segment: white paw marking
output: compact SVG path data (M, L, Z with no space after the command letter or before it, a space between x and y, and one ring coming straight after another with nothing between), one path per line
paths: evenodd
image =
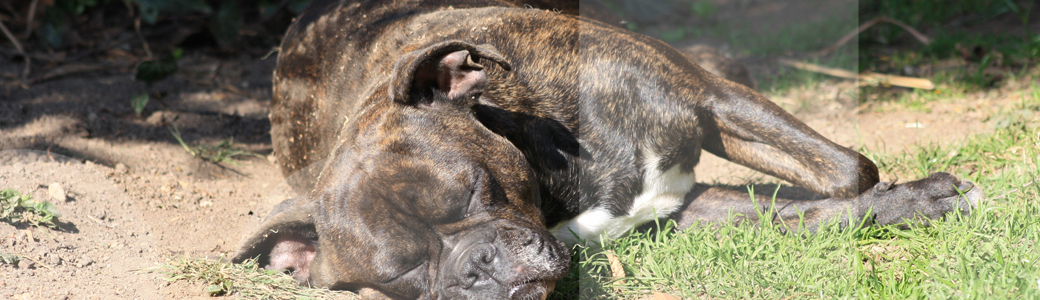
M605 207L594 207L580 214L572 219L561 223L550 230L554 236L571 245L578 242L575 235L587 240L598 240L602 237L607 238L616 238L626 233L633 228L656 218L663 218L674 212L682 205L684 196L695 186L695 177L693 172L687 173L681 172L678 164L662 172L658 168L660 157L648 151L644 164L644 176L642 192L634 198L633 205L625 215L617 216L612 216Z

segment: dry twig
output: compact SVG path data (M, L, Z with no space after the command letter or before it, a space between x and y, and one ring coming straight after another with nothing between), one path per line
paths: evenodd
M807 71L819 73L842 78L857 80L859 85L873 85L884 84L921 89L930 90L935 88L934 83L927 79L874 73L870 72L859 74L846 70L826 67L814 64L784 59L778 59L779 63Z
M928 45L931 43L931 39L910 26L904 23L884 16L880 16L864 23L855 30L846 35L833 45L820 51L813 55L822 56L828 55L849 41L854 37L865 30L881 22L885 22L897 25L907 31L923 44Z
M29 56L25 53L24 49L17 39L8 29L3 23L4 22L0 21L0 29L4 34L14 45L18 51L23 57L25 61L25 66L21 75L23 79L28 77L30 70L31 60Z
M144 35L141 33L140 28L140 16L139 16L135 18L134 25L135 31L137 35L141 41L146 54L146 59L152 59L153 57L152 53L150 50L149 44L147 42Z
M21 253L16 253L14 254L21 256L19 257L27 259L37 264L38 265L42 266L53 272L55 271L53 268L39 261Z
M88 215L87 217L91 220L104 227L106 227L110 229L114 229L115 227L115 226L108 224L100 220Z
M123 69L133 66L126 64L108 64L103 63L99 64L69 64L60 66L50 70L43 74L35 78L28 80L27 83L32 84L74 74L85 73L110 69Z
M26 29L24 35L24 37L28 39L31 35L33 27L33 23L36 9L37 8L38 0L33 0L30 5L28 13L26 25Z

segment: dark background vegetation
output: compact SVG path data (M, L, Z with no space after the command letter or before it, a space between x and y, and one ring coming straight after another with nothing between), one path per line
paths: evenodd
M27 53L46 62L66 62L89 57L109 49L119 49L135 56L146 56L140 38L144 38L157 54L168 53L177 46L188 50L203 50L221 54L234 54L243 50L260 56L277 44L293 17L305 8L310 0L240 1L162 0L14 0L0 3L0 19L23 44ZM34 14L28 11L35 5ZM139 26L140 36L136 31Z
M797 22L770 36L763 34L769 27L731 17L729 12L759 4L760 0L603 0L603 4L624 17L628 28L674 43L689 40L723 40L740 58L753 63L765 57L787 56L802 57L826 47L865 21L882 15L903 22L933 38L931 44L923 45L898 26L882 23L867 30L834 54L811 58L822 64L898 75L921 76L917 66L958 56L977 64L982 71L958 77L980 88L990 86L1002 76L986 73L989 67L1022 69L1040 57L1040 34L1035 23L1040 5L1031 0L863 0L847 11L834 11L830 20ZM160 80L174 70L181 51L200 51L220 57L247 55L259 58L272 52L293 17L304 9L311 0L217 1L195 0L12 0L0 2L0 20L11 33L0 42L0 58L22 62L29 56L32 65L27 69L6 69L0 74L7 84L28 84L61 76L45 72L59 65L91 60L101 61L137 62L167 58L166 65L150 66L159 70L138 79L147 82ZM21 52L9 39L13 37L19 41Z

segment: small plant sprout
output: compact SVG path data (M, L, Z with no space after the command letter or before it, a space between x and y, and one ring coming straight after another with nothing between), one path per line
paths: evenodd
M190 146L184 141L178 128L174 125L170 127L170 132L186 152L195 157L214 163L228 163L234 165L236 164L235 159L240 156L251 156L259 158L264 157L256 153L234 148L234 143L233 138L221 142L213 146L206 145Z
M136 114L140 116L151 97L147 91L150 90L153 83L166 78L174 74L178 71L178 61L183 55L183 49L177 48L172 51L169 55L161 59L156 59L144 61L138 64L136 68L135 80L145 82L147 86L145 93L133 95L131 99L131 104Z
M44 226L53 229L59 229L58 219L61 215L53 204L46 202L37 202L31 201L32 195L24 195L13 189L0 190L0 219L9 222L23 222L36 227Z

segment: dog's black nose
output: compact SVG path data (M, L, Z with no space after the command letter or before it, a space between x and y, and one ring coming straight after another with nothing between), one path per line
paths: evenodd
M493 264L498 254L498 248L492 244L486 243L481 243L474 246L467 250L466 259L459 270L462 285L467 288L471 287L478 282L489 279L489 276L495 272Z

